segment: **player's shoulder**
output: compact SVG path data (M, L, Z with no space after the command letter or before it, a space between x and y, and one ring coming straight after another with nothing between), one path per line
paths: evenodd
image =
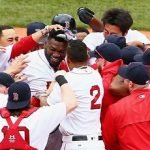
M137 30L129 29L127 35L127 36L134 35L143 35L143 33L141 33L141 32Z
M126 41L129 42L135 41L139 41L143 43L148 44L150 43L150 41L147 37L146 35L141 32L137 30L135 30L129 29L129 30L126 36L124 37L126 37Z
M31 52L28 53L28 58L32 58L32 60L36 59L41 56L42 58L44 54L44 49L40 49L42 50L38 50Z

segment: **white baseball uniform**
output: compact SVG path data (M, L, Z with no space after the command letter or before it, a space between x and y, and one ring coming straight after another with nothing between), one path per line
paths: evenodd
M8 66L10 64L9 60L10 62L10 57L12 50L12 46L14 45L11 45L6 47L6 51L4 52L0 52L0 71L4 71Z
M27 76L27 80L24 81L27 83L28 83L31 89L32 95L33 95L37 92L42 92L47 90L47 84L50 82L55 80L54 70L53 69L50 65L46 58L44 53L44 49L40 49L42 50L39 50L32 52L28 54L30 56L26 59L31 61L27 64L29 65L21 72Z
M8 99L8 95L0 93L0 108L6 107L6 106Z
M99 73L90 67L85 66L78 68L74 68L74 69L67 73L65 77L73 90L78 101L78 107L73 111L67 115L67 116L60 125L60 130L63 136L63 143L62 148L63 150L65 145L65 150L76 149L84 149L89 150L93 149L96 150L100 149L104 149L104 145L102 141L98 140L99 135L101 135L100 127L100 109L101 103L103 96L104 91L103 90L103 86L101 77ZM60 101L59 96L60 92L60 88L57 83L56 83L52 91L47 100L48 104L52 104L56 103ZM73 137L77 135L84 135L87 140L79 140L80 137L77 137L79 141L73 141Z
M84 38L83 42L87 45L87 46L89 49L93 51L96 47L97 46L103 43L104 41L104 37L103 32L93 32L89 34ZM136 30L133 30L129 29L129 30L126 36L125 36L127 44L129 42L135 41L139 41L146 44L150 44L150 40L143 34L140 32Z
M61 103L54 105L41 107L27 118L24 118L21 122L19 126L24 126L28 128L29 130L30 145L33 147L37 148L39 150L44 150L47 143L48 137L49 137L49 133L53 131L64 118L65 118L66 114L66 106L62 101ZM0 142L3 138L3 134L1 131L1 130L3 127L8 125L5 119L1 118L1 115L0 118ZM14 122L15 122L17 118L11 116L11 120Z

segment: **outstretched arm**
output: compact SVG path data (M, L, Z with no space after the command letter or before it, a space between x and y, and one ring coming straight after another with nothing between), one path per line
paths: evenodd
M104 29L102 21L98 19L94 16L95 13L88 8L84 7L80 7L77 11L77 15L79 16L80 21L84 23L89 25L94 32L103 32L103 27Z

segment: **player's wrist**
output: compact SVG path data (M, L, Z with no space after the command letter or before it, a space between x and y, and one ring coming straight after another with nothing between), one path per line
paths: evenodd
M64 85L64 84L68 83L68 82L63 75L58 75L55 79L60 86Z
M46 27L45 25L45 28L41 30L41 32L42 36L46 36L50 31L48 24Z

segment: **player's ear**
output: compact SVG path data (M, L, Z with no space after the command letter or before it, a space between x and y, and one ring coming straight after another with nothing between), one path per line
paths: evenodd
M66 55L66 61L68 65L71 61L68 55Z
M128 86L129 84L129 89L132 90L134 86L134 83L131 81L130 80Z

